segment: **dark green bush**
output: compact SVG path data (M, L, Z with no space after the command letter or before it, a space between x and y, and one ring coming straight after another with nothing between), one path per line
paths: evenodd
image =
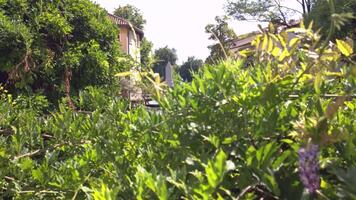
M6 84L7 88L13 93L26 91L42 91L45 96L55 103L67 91L65 81L69 81L69 92L77 95L77 91L89 86L101 86L113 84L117 81L113 76L116 72L128 70L129 66L120 62L121 55L118 40L118 28L108 19L106 11L88 0L42 1L20 0L5 0L0 2L0 73L2 78L0 83Z

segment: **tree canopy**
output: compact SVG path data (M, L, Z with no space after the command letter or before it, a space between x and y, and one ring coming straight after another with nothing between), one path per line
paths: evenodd
M120 56L117 38L117 27L108 19L106 11L88 0L37 1L27 0L16 1L8 0L2 0L0 6L0 70L6 79L1 80L11 86L14 82L18 88L31 88L35 90L43 90L46 94L50 95L61 96L64 92L68 96L73 89L78 89L83 88L88 85L100 85L112 83L113 79L112 74L119 70L117 58Z
M178 59L176 51L177 50L173 48L169 48L168 46L166 46L155 50L154 56L155 62L153 68L154 72L159 73L161 77L164 77L165 67L168 62L170 62L173 66L176 65L176 62Z
M356 8L356 0L338 0L335 4L335 11L331 12L330 7L330 1L326 0L291 0L287 1L283 0L268 0L264 1L256 0L228 0L225 9L228 15L240 20L250 20L266 22L272 22L273 24L280 25L291 26L290 22L293 18L299 20L302 16L307 24L313 21L315 30L321 29L323 36L326 36L331 28L331 20L333 20L339 31L334 34L332 38L349 36L350 37L354 37L355 31L353 27L355 27L355 19L352 20L354 12ZM300 7L291 7L287 5L292 1Z
M179 68L179 73L183 80L188 82L192 81L193 77L192 76L192 72L197 72L203 65L203 60L199 59L198 59L193 56L194 57L188 57L187 61L184 62Z
M313 21L316 30L320 29L325 36L330 29L332 17L339 25L339 30L335 32L333 38L341 38L348 37L356 39L356 16L353 16L356 9L356 0L338 0L335 6L335 13L338 13L338 15L334 15L334 18L330 13L330 9L327 0L318 0L315 4L308 16L306 18L306 22L309 23Z
M216 43L207 47L210 49L210 54L206 60L206 63L215 63L225 59L226 57L231 55L230 48L231 44L231 40L235 39L237 37L235 33L229 26L227 21L227 17L221 17L217 16L215 19L215 24L208 24L205 28L206 33L210 34L209 39L215 41Z
M280 0L267 0L263 1L259 0L228 0L227 4L225 9L228 15L232 16L239 20L252 20L269 22L273 22L282 24L287 25L289 24L289 20L293 18L297 14L306 15L310 12L316 1L317 0L288 0L288 1L293 1L300 5L300 8L295 8L289 7L286 1Z
M152 62L151 53L153 45L153 43L152 42L148 40L144 37L141 42L140 52L140 56L141 64L144 66L149 66L151 63Z
M119 6L119 7L115 9L114 14L115 15L123 18L127 20L133 24L136 27L140 29L143 29L145 24L146 24L146 20L144 18L140 10L134 6L129 4L124 6Z

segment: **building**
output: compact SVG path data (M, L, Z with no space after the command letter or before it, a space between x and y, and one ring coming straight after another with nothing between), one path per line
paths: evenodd
M252 47L252 42L256 37L258 35L262 33L260 31L256 31L250 33L238 36L238 38L234 40L231 41L231 42L230 50L236 55L241 51L247 49L251 49ZM276 27L275 27L277 32L279 32L279 33L285 30L290 28L299 27L301 22L301 20L291 20L287 26L285 25L280 25ZM289 34L289 38L291 38L295 35L292 33L287 33ZM264 28L263 30L268 32L268 28Z
M140 61L140 48L141 42L144 36L144 32L140 29L136 27L132 27L128 21L120 17L116 16L112 14L108 14L109 18L117 25L119 26L119 39L122 51L126 53L136 60L136 61Z
M236 54L240 51L251 48L252 46L252 42L259 33L260 35L260 32L255 31L257 32L252 32L247 34L238 36L238 38L232 41L231 42L230 50Z

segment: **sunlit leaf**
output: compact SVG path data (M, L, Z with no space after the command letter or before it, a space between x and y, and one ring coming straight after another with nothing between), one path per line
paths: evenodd
M132 72L120 72L122 73L118 73L114 76L120 77L123 77L132 75Z
M353 49L352 48L349 44L344 41L336 39L338 40L336 40L337 46L338 48L343 55L348 56L349 56L353 53Z

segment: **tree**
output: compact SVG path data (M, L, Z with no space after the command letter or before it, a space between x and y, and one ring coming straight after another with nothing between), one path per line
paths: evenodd
M224 59L232 54L232 52L230 52L231 40L235 39L236 35L234 31L229 27L227 21L227 17L218 17L218 16L214 19L216 20L216 24L209 24L205 27L206 33L210 33L209 39L218 42L208 47L210 50L210 54L206 60L206 63L211 64L219 61Z
M130 5L126 5L124 6L119 6L119 7L115 9L114 14L115 15L123 18L134 24L132 25L140 29L143 29L145 24L146 24L146 21L141 13L141 11L137 8L134 6Z
M300 15L306 16L312 9L316 1L317 0L293 0L301 6L298 8L292 8L285 5L286 1L280 0L263 0L265 1L257 0L228 0L228 2L225 9L229 15L234 17L239 20L254 20L259 21L272 22L281 24L285 25L289 25L289 21L297 14L302 14Z
M177 57L176 51L173 47L172 49L167 46L163 47L156 50L155 51L155 56L154 54L155 61L154 66L153 68L154 72L159 73L161 77L164 77L165 67L168 62L170 62L173 66L175 65L178 58Z
M143 40L141 42L140 52L141 58L140 58L142 66L149 66L151 63L152 62L151 53L153 45L154 44L145 38L143 38Z
M347 36L351 38L356 39L356 18L352 18L353 13L356 9L356 0L338 0L335 6L335 13L339 13L331 17L329 6L327 0L318 0L306 19L306 22L309 23L313 20L315 31L320 29L323 35L328 35L327 34L331 27L330 28L332 18L335 20L338 25L339 30L335 32L334 38L343 38Z
M203 60L199 59L198 59L193 56L194 57L188 57L188 60L181 65L179 69L179 73L183 80L186 81L191 82L193 77L192 76L192 72L197 72L203 65Z
M68 99L68 103L73 107L70 97L70 93L90 85L103 85L113 83L114 79L112 75L119 70L117 61L119 56L119 47L117 39L117 27L108 19L106 11L88 0L35 1L29 0L15 1L3 0L0 6L0 70L6 79L2 81L10 88L14 87L37 90L42 90L54 100L65 94Z

